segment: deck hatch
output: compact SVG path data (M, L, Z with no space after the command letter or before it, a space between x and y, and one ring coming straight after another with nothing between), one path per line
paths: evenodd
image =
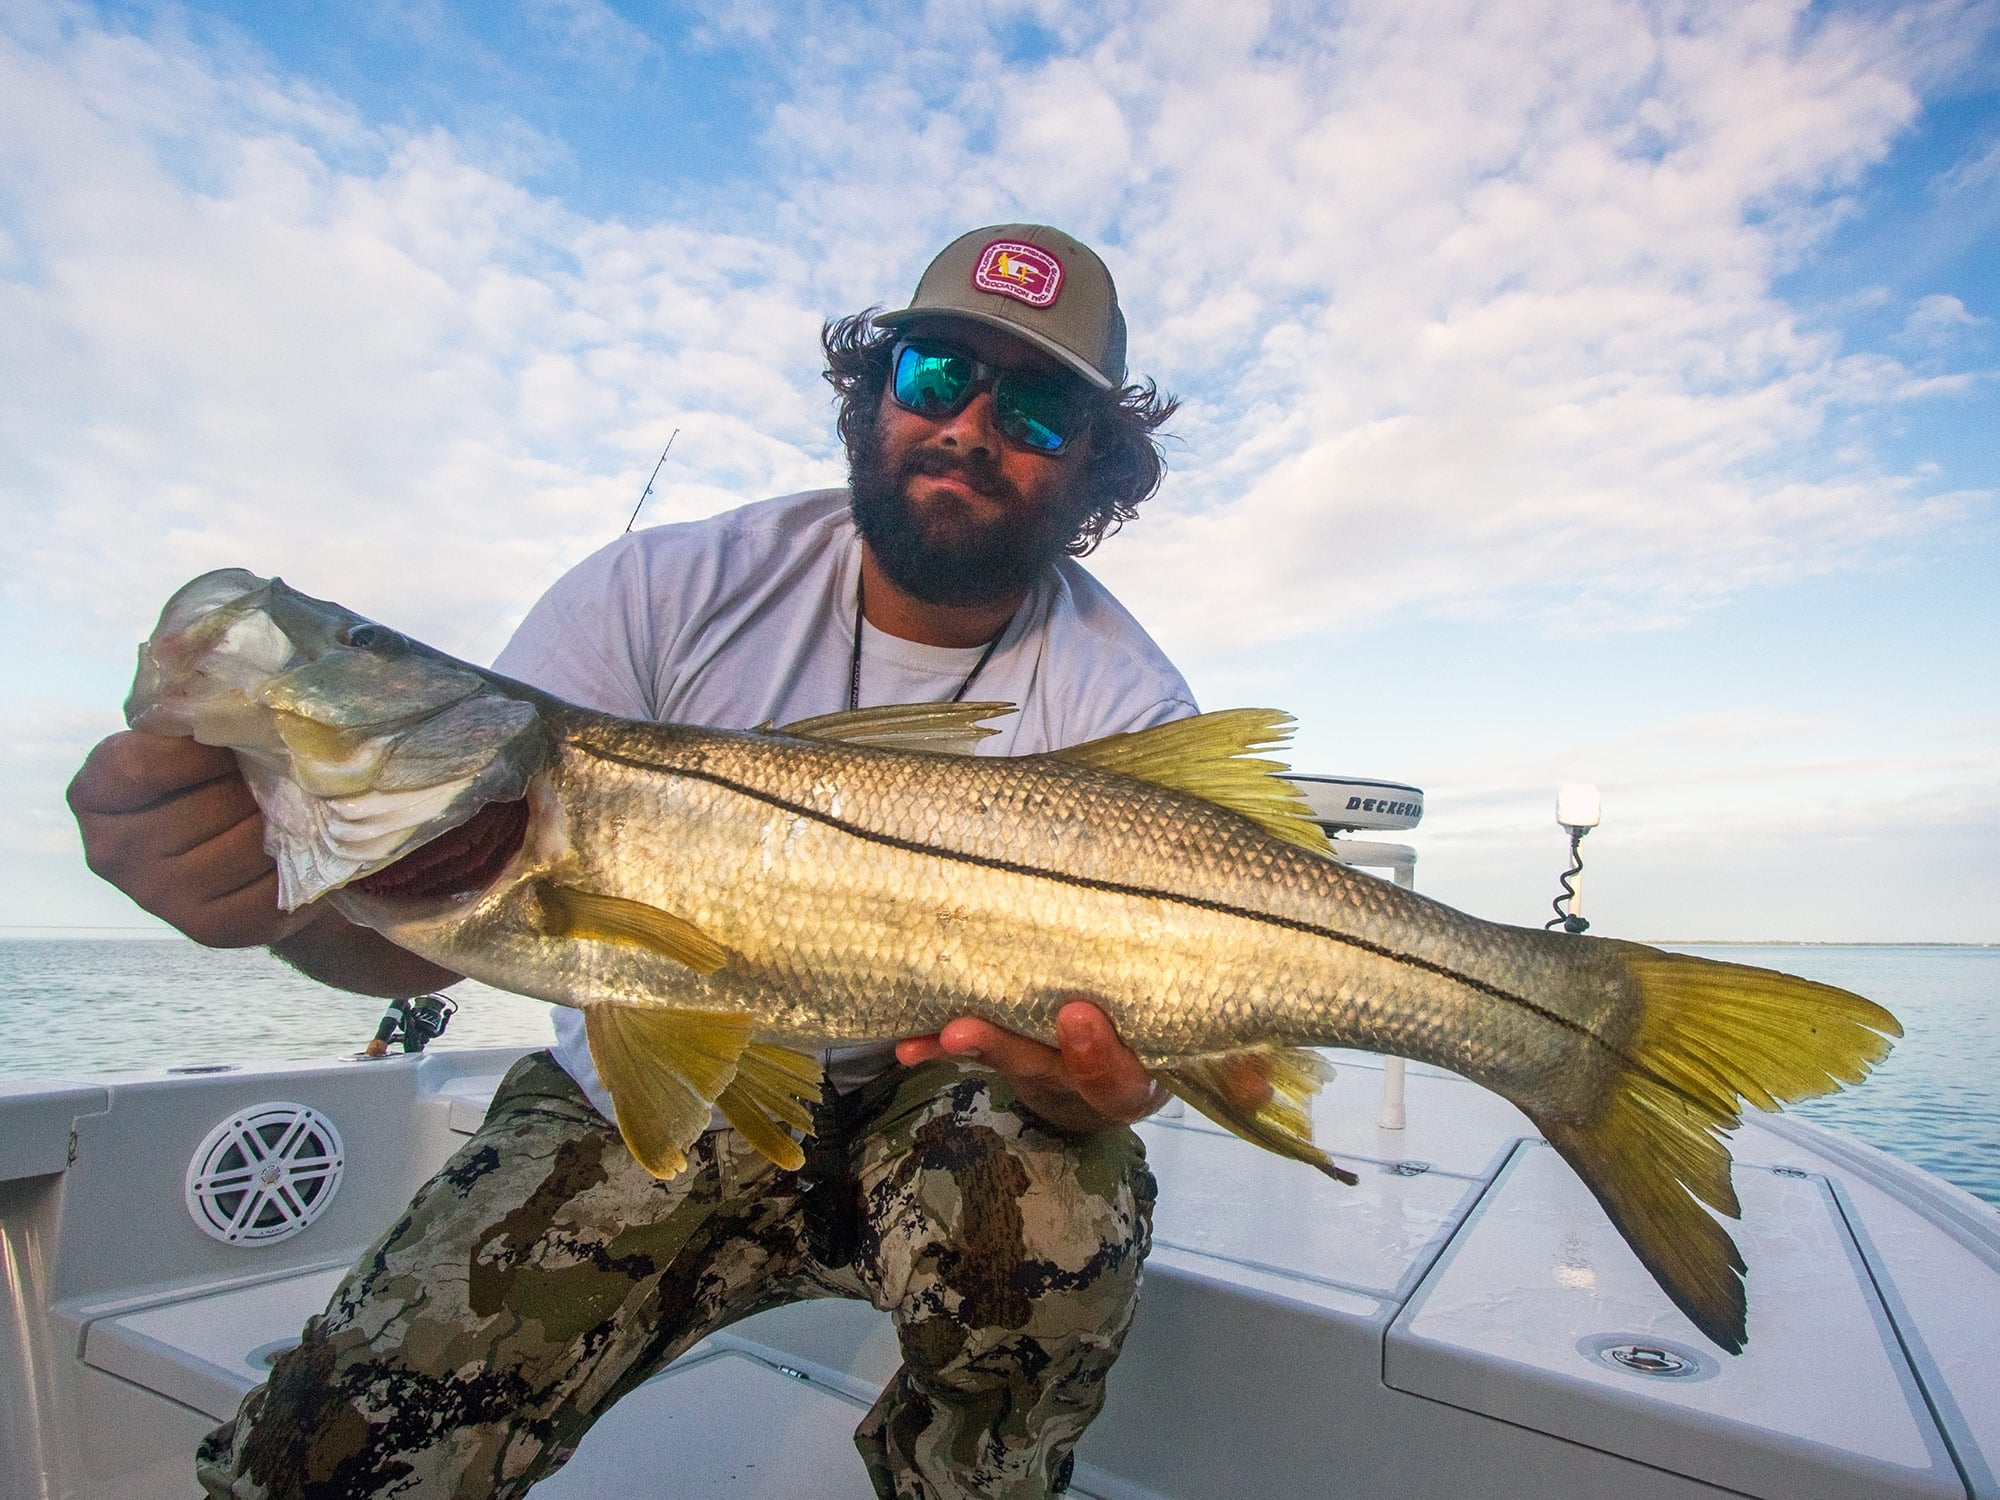
M1389 1386L1766 1500L1887 1500L1891 1497L1963 1497L1966 1492L1825 1178L1739 1165L1734 1174L1745 1217L1732 1229L1749 1265L1749 1347L1734 1359L1715 1352L1657 1288L1574 1174L1546 1144L1523 1143L1388 1330L1384 1371ZM1698 1378L1662 1379L1638 1360L1629 1368L1597 1355L1620 1347L1689 1352L1703 1368Z

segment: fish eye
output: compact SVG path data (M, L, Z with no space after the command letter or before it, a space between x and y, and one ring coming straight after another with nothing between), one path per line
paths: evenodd
M336 635L340 643L361 650L381 651L392 650L402 644L402 639L396 632L371 622L360 622L341 629Z

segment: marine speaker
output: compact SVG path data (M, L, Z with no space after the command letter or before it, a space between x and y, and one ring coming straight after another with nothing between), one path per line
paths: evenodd
M207 1235L228 1244L251 1246L272 1244L300 1233L322 1214L336 1195L344 1167L344 1147L331 1120L309 1107L288 1102L268 1102L245 1109L215 1125L189 1162L185 1180L185 1202L192 1219Z

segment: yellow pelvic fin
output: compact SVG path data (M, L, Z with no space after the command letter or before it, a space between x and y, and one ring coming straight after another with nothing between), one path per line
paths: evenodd
M1268 1046L1182 1059L1154 1071L1174 1092L1210 1119L1243 1138L1287 1158L1307 1163L1336 1180L1354 1186L1359 1178L1336 1165L1313 1144L1309 1101L1332 1075L1332 1068L1318 1054L1304 1049Z
M774 729L769 721L758 727L760 732L895 750L909 750L971 755L980 741L1000 732L981 722L1017 712L1016 705L1003 702L934 703L881 706L816 716Z
M1115 735L1052 752L1053 757L1140 779L1205 799L1252 820L1272 836L1316 853L1328 853L1327 838L1312 818L1303 796L1281 776L1287 766L1252 753L1287 741L1293 719L1278 710L1243 708L1203 714L1136 731Z
M1636 991L1639 1021L1614 1082L1594 1111L1579 1119L1549 1119L1528 1108L1545 1137L1574 1168L1667 1295L1710 1340L1733 1354L1747 1341L1742 1256L1727 1232L1702 1205L1733 1218L1740 1214L1722 1134L1740 1124L1739 1099L1770 1110L1860 1081L1886 1054L1901 1028L1889 1011L1845 990L1773 972L1619 943L1615 944Z
M637 1159L657 1178L670 1178L686 1167L686 1150L709 1124L711 1104L734 1082L753 1027L749 1016L672 1010L661 1007L606 1001L583 1007L590 1054L612 1098L621 1135Z
M796 1170L804 1164L804 1152L785 1127L812 1131L812 1102L819 1096L821 1067L816 1058L773 1045L753 1044L741 1054L735 1078L715 1102L734 1128L765 1156L785 1170Z
M540 929L545 935L624 943L652 949L703 974L714 973L728 961L729 952L695 925L671 913L646 904L580 890L545 881L537 886L541 909Z

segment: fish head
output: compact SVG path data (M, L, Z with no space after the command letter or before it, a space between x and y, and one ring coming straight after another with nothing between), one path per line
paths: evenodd
M229 568L197 577L172 595L139 655L138 671L124 711L131 727L233 749L265 817L265 845L278 867L280 905L289 910L380 872L494 804L518 802L554 750L539 694L446 655L340 606L242 570Z

